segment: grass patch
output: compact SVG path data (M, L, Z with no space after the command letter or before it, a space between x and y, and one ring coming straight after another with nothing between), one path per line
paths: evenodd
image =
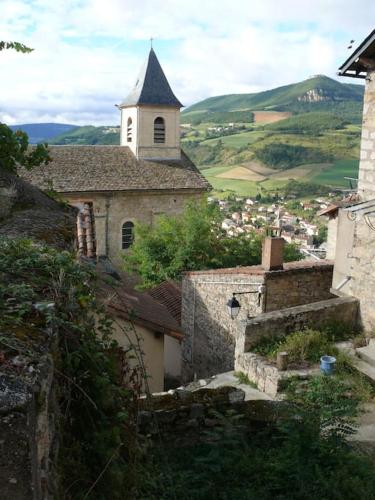
M358 178L359 160L355 159L347 159L345 160L339 160L335 162L331 167L319 172L319 173L311 178L311 181L317 183L334 186L338 186L349 187L349 182L343 178L348 177Z
M248 385L253 388L256 389L257 389L257 385L249 379L248 375L243 372L239 371L234 373L235 376L238 380L240 384Z

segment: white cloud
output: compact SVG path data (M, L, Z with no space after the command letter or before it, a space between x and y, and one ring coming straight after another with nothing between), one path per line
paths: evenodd
M254 92L297 81L317 73L334 76L338 65L347 57L346 44L353 37L360 42L372 28L368 20L374 19L375 3L371 0L282 0L215 0L165 0L161 3L154 0L37 0L1 0L0 39L20 41L34 47L35 51L29 55L18 54L11 51L1 52L0 61L2 74L0 100L0 119L12 123L39 121L61 121L82 124L117 123L119 118L113 105L123 98L132 85L148 49L147 40L151 35L156 38L155 47L167 75L176 94L185 105L210 96L227 93ZM143 40L144 44L143 55L139 48Z

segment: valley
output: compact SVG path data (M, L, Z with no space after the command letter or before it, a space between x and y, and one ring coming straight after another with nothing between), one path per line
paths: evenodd
M214 197L225 198L230 195L251 196L258 194L271 196L284 190L292 180L315 185L317 196L321 190L320 186L327 186L337 190L350 188L346 177L358 178L360 132L363 91L363 86L342 83L322 75L318 75L301 82L253 94L234 94L208 98L189 107L181 113L181 141L184 149L214 188ZM119 144L119 126L94 127L90 125L81 127L59 124L31 124L19 126L33 138L57 145Z

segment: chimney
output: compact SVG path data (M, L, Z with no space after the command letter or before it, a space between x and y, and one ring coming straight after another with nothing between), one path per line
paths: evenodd
M263 243L262 254L262 267L267 271L279 270L283 269L283 253L285 240L280 237L266 237Z

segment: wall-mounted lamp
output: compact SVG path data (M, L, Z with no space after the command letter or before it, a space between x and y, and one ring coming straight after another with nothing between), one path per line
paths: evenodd
M261 297L262 295L265 291L265 285L261 284L258 288L258 290L256 291L240 292L233 292L233 294L232 298L228 300L227 304L227 308L230 316L233 321L238 315L240 311L241 305L237 299L236 300L236 295L254 294L258 294L258 308L260 305Z

